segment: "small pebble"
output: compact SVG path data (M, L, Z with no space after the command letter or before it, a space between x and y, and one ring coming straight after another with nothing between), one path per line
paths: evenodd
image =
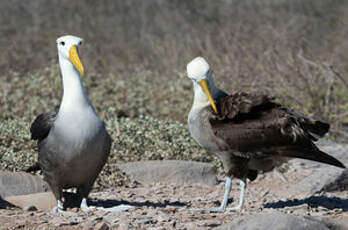
M95 225L94 230L109 230L109 226L105 223L104 222L100 222Z
M31 205L29 206L27 206L22 209L25 211L37 211L37 208L35 206Z

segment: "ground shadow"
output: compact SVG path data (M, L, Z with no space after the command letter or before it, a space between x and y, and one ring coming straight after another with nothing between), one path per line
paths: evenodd
M331 210L334 209L338 208L344 210L344 211L348 211L348 199L344 199L337 197L316 196L311 196L311 197L304 199L296 199L285 201L281 201L269 203L264 204L264 208L276 208L274 209L281 208L299 206L305 204L312 208L323 207Z
M88 203L95 206L107 208L123 204L124 205L129 205L137 207L147 207L162 208L166 208L164 207L169 206L180 207L187 206L187 204L182 202L171 202L167 201L163 202L152 202L148 201L140 202L131 202L123 200L117 201L119 200L113 200L107 199L109 200L98 200L96 201L92 200Z
M103 200L89 199L88 202L89 205L106 208L109 208L120 205L130 205L136 207L146 207L163 208L167 206L181 207L186 206L187 206L187 204L182 202L171 202L167 201L161 202L153 202L149 201L139 202L131 202L123 200L115 200L109 199ZM79 207L81 202L81 198L78 197L77 194L68 192L64 192L64 199L65 197L64 207L67 208Z
M0 209L3 209L17 207L13 205L5 200L3 200L0 196Z

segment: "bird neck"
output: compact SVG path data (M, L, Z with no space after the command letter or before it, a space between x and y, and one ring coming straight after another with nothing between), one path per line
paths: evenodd
M194 93L193 109L194 108L204 107L211 104L207 96L200 85L197 82L193 81ZM216 96L219 90L217 87L216 88L214 82L212 79L208 79L208 83L210 91L214 100L216 99Z
M59 62L62 75L63 83L63 96L60 108L60 113L66 111L80 110L81 108L92 107L91 103L83 86L81 78L79 73L74 67L71 62L64 58L59 56Z

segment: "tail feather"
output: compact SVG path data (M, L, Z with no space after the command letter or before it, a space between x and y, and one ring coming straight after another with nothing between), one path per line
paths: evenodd
M290 153L286 154L286 155L290 157L299 158L315 161L328 164L331 165L342 168L346 168L344 164L335 158L331 156L326 153L321 151L318 149L314 150L310 150L309 152L302 151L294 151Z
M308 131L311 136L312 136L314 140L317 140L322 137L329 131L330 125L326 123L319 121L315 121L314 124L308 123L301 124L304 129Z

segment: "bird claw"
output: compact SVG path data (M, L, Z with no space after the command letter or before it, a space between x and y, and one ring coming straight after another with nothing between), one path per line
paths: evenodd
M119 205L117 206L116 206L108 208L92 206L80 207L81 210L85 212L97 210L113 212L122 211L126 211L130 209L134 208L134 206L126 205Z
M234 207L230 208L225 208L220 206L220 207L203 208L199 209L190 209L191 212L194 212L199 213L197 212L204 213L217 213L234 212L239 212L241 211L241 207L239 206Z
M194 209L190 209L191 212L202 213L221 213L225 212L226 209L225 209L221 207L210 207L212 208L208 208Z
M98 208L94 206L81 206L80 209L85 212L92 211L96 210Z
M226 209L227 212L241 212L241 210L242 208L238 206L237 207L227 208Z
M81 202L80 208L81 210L86 212L89 211L98 210L114 212L115 211L124 211L128 210L132 208L134 208L134 206L128 205L120 205L108 208L99 207L93 206L88 206L87 203L87 198L83 198Z
M120 211L126 211L130 209L135 208L134 206L128 205L120 205L112 207L108 208L106 208L100 207L96 209L100 210L113 212L117 211L115 212Z
M61 208L59 206L55 206L53 209L43 212L46 214L51 214L64 213L65 211Z

